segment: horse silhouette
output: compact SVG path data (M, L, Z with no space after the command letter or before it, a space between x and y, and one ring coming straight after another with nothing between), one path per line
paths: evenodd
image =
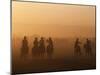
M53 42L51 36L47 41L48 45L47 46L47 56L50 58L52 58L54 47L53 46Z
M24 57L28 55L28 50L29 50L27 38L25 35L22 41L21 54L22 57Z
M39 54L40 56L44 56L45 54L45 47L44 38L42 36L39 42Z
M85 42L84 47L86 55L92 55L92 51L91 44L91 40L87 39L86 40L86 44Z
M39 41L38 43L38 38L36 37L33 43L32 54L32 56L38 56L39 50L39 45L38 47Z
M75 42L74 49L74 54L77 55L81 55L81 49L80 44L81 44L79 40L79 38L77 38Z

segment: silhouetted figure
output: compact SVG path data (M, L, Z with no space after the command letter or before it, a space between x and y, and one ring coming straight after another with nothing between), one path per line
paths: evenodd
M81 55L81 49L80 44L81 44L79 40L79 38L77 38L75 42L74 48L75 52L74 50L75 55Z
M47 56L50 58L52 58L54 48L52 38L50 36L49 39L47 41L48 45L47 43Z
M29 50L27 38L25 35L24 38L22 41L21 54L22 57L24 57L28 55L28 48Z
M36 37L33 43L32 54L34 56L38 56L39 50L39 45L38 38Z
M39 42L39 54L40 56L44 56L45 52L45 47L44 38L42 36Z
M91 40L87 39L86 38L86 43L84 45L86 55L92 55L92 51L91 44Z

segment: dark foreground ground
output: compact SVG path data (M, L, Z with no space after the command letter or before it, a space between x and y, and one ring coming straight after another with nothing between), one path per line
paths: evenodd
M15 64L13 60L13 65L12 64L13 69L12 70L12 74L18 74L33 73L47 72L62 71L66 71L81 70L96 69L96 61L95 56L74 56L69 58L64 59L66 58L62 59L64 58L54 59L36 59L38 60L32 59L21 59L19 62L17 59L17 64L16 62Z

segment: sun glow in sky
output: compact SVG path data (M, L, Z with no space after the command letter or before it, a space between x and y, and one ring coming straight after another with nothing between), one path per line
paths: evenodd
M84 37L95 37L95 6L85 6L71 5L55 4L41 3L25 2L18 2L14 1L12 4L12 31L13 35L14 35L20 36L27 35L31 36L36 34L37 35L48 37L48 36L57 37L64 37L62 38L69 37L75 37L79 36Z

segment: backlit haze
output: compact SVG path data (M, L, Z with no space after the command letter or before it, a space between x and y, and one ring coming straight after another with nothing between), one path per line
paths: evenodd
M35 36L33 35L48 37L50 36L59 38L74 37L95 37L95 6L86 6L70 5L57 4L39 3L23 2L19 2L13 1L12 4L12 32L13 36L18 36L23 37L24 35L31 36Z

